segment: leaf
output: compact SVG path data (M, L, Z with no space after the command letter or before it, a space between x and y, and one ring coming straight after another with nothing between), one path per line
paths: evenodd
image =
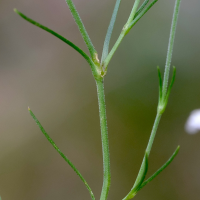
M179 145L173 154L170 158L160 169L155 172L152 176L142 183L138 191L143 188L146 184L150 182L164 170L174 159L177 155L179 151L180 147Z
M171 90L175 81L176 73L176 69L177 68L173 67L173 73L171 82L168 89L167 94L165 98L166 104L167 104Z
M50 33L66 43L77 51L78 51L87 61L89 57L90 56L86 55L86 53L70 41L65 38L52 30L46 27L31 19L26 16L22 13L16 9L13 10L18 14L24 19L36 26Z
M159 66L157 68L158 72L159 82L159 103L162 99L162 77Z
M146 12L159 0L155 0L150 4L149 5L149 6L144 9L139 13L137 17L135 17L129 26L129 28L128 28L130 32L130 29L142 18L145 13L146 15Z
M92 57L93 61L97 61L98 63L97 58L97 53L92 43L88 34L80 17L73 2L71 1L73 0L66 0L66 2L76 23L83 38Z
M109 50L109 46L111 37L113 30L117 15L118 11L121 1L122 0L116 0L115 8L114 9L111 19L107 32L106 37L104 43L103 51L102 54L101 63L105 60L108 54Z
M30 109L29 107L28 109L30 114L36 123L37 124L44 135L51 144L60 155L69 165L76 173L80 178L83 182L89 191L89 192L91 196L92 200L95 200L95 198L91 189L86 181L81 174L76 168L73 164L61 151L56 145L54 142L47 133L43 127L34 114Z
M91 67L92 71L95 77L96 74L98 74L95 66L93 62L89 56L82 50L70 41L65 38L52 30L29 18L22 13L20 12L16 9L13 10L18 14L24 19L36 26L46 31L55 36L70 46L78 52L84 57Z
M142 184L144 180L148 170L148 156L146 151L145 153L145 157L143 158L145 158L144 162L145 162L144 168L138 176L137 183L136 182L131 190L128 194L123 200L127 200L131 199L136 195L140 188L140 187Z
M147 4L148 4L149 0L145 0L138 10L137 11L134 17L134 18L137 17Z

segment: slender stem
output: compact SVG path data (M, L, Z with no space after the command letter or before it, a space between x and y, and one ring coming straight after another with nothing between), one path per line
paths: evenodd
M158 127L162 114L161 114L158 112L155 120L151 134L148 145L146 149L146 152L149 157L149 155L151 150L154 140Z
M119 46L123 39L127 33L127 29L128 27L131 23L132 22L135 15L138 7L139 5L140 0L135 0L135 2L132 10L128 20L121 32L121 33L118 38L116 42L108 55L103 64L106 69L107 69L108 64L113 56L115 52Z
M170 36L168 49L166 66L165 67L165 71L163 83L162 94L162 101L159 101L158 107L157 114L154 124L151 134L146 150L147 155L149 156L154 140L157 130L161 117L165 110L166 104L165 107L163 109L159 107L162 107L163 100L164 101L167 94L167 90L169 77L170 67L173 49L174 43L175 34L176 30L178 15L180 7L180 4L181 0L176 0L173 17L172 23ZM133 187L139 182L141 174L143 174L143 173L145 166L145 157L144 157L140 170L136 179L135 183ZM166 101L165 103L167 103Z
M88 34L80 17L72 0L65 0L71 12L71 14L72 14L75 21L78 26L79 29L84 40L90 53L92 58L95 60L96 58L97 53L92 43Z
M178 18L178 14L179 14L181 0L176 0L176 4L175 5L173 17L171 29L169 41L167 57L166 61L164 77L163 88L163 99L166 96L167 92L169 76L171 60L172 60L172 56L174 44L174 42L176 30Z
M126 34L126 31L123 29L121 33L113 47L103 63L103 65L107 70L107 67L114 54L122 41Z
M108 193L110 186L110 181L111 177L110 172L110 161L109 148L108 135L107 124L106 111L105 100L104 89L104 85L103 78L100 80L96 80L98 98L99 110L100 119L101 133L102 144L103 158L103 185L100 200L106 200L108 195Z
M132 22L137 11L138 5L139 7L140 0L135 0L135 2L130 15L128 19L127 24L130 24Z
M154 140L158 127L162 114L158 112L156 116L156 117L152 130L151 134L146 150L146 151L148 158L153 144ZM140 175L144 173L143 172L145 167L145 156L144 156L142 164L137 177L135 183L133 187L136 185L137 185L138 182L140 178Z
M129 32L133 26L144 16L147 12L158 0L155 0L151 2L147 7L142 10L141 11L141 12L137 14L137 12L133 20L130 24L128 28L127 29Z
M129 27L133 20L136 13L137 9L139 5L140 0L135 0L135 2L133 6L133 8L130 15L128 20L126 24L124 26L116 42L108 55L105 60L104 59L103 65L107 71L107 67L114 54L122 41L125 36L130 30L130 28Z

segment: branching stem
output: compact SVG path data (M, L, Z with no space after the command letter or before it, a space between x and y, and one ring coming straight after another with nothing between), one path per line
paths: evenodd
M109 63L115 52L125 36L128 32L126 31L128 31L128 27L131 23L133 20L135 15L140 2L140 0L135 0L135 2L132 10L128 20L127 19L127 23L124 26L121 32L121 33L113 47L105 60L103 64L106 69L107 69L107 67Z
M181 0L176 0L174 12L171 29L170 38L168 48L167 59L165 69L165 73L163 82L162 95L161 95L162 97L158 104L157 115L154 124L151 134L146 150L147 155L149 156L154 140L157 130L161 117L165 110L168 99L165 98L168 92L168 84L170 68L171 61L173 48L174 44L174 41L176 30L178 15L180 7L180 4ZM142 164L137 177L135 183L133 187L137 184L143 171L144 171L145 165L144 160L145 162L145 156L142 163ZM163 104L164 102L165 106L163 108Z

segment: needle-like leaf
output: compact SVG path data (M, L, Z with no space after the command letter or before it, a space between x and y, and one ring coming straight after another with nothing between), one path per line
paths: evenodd
M133 187L129 193L128 194L123 200L128 200L133 198L137 193L140 188L140 187L142 184L144 180L148 170L148 156L146 151L145 154L145 160L144 171L143 169L139 175L137 184L133 186Z
M165 98L166 104L167 102L168 101L171 90L175 81L176 73L176 69L177 68L173 67L173 73L171 82L168 89L167 94Z
M144 9L144 7L148 4L149 0L145 0L138 10L137 11L134 17L134 18L138 16L140 12Z
M155 172L152 176L142 183L139 189L139 190L143 188L145 185L151 181L163 171L174 159L177 155L179 151L180 147L179 145L173 154L170 158L159 170Z
M161 72L159 66L157 68L158 72L159 82L159 103L161 101L162 97L162 77Z
M102 54L101 63L105 60L108 54L109 50L109 46L111 37L113 30L117 15L118 11L121 1L122 0L116 0L116 2L114 10L112 16L107 32L106 37L104 43L103 51Z
M30 109L29 107L28 109L30 114L36 123L37 124L44 135L51 144L60 155L70 166L76 173L80 178L83 182L89 191L89 192L91 196L92 200L95 200L95 198L92 191L90 187L79 171L78 171L71 161L66 157L56 145L54 142L47 133L43 127L34 114Z
M81 19L72 0L66 0L66 2L76 23L86 44L89 51L93 60L93 61L98 62L98 56L96 51L91 41L89 36Z
M90 57L81 49L78 47L73 43L65 38L54 31L50 29L31 19L16 9L13 10L18 14L24 19L36 26L48 32L61 40L70 46L78 52L84 57L91 67L93 74L95 75L97 74L95 65L94 64Z
M135 17L129 26L128 28L129 32L130 30L143 16L158 0L154 0L153 2L148 5L148 7L147 7L140 12L137 16L138 17Z

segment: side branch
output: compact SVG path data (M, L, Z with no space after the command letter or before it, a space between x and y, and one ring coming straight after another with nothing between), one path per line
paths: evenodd
M75 6L73 2L71 1L73 0L66 0L66 2L76 23L86 44L91 56L93 60L94 61L98 62L97 57L97 53L93 45L89 36L81 19L78 12L77 11Z

